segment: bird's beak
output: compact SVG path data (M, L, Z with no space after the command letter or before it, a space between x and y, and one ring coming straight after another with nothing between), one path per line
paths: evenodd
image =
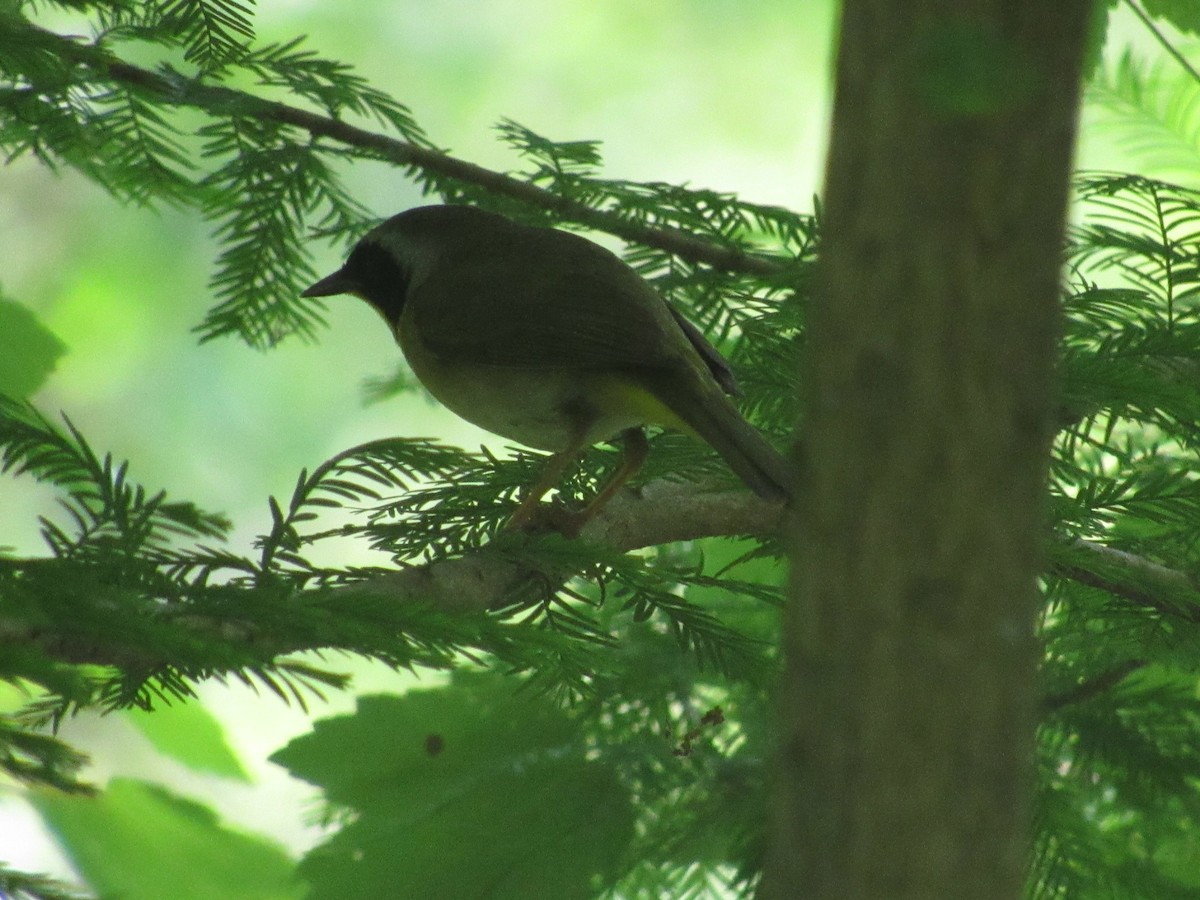
M303 291L300 296L305 297L324 297L342 294L358 294L360 290L359 286L341 269L315 283Z

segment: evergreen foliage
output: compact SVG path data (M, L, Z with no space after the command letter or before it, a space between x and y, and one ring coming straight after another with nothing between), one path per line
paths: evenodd
M781 556L772 541L717 528L713 540L613 547L498 531L541 458L525 451L503 459L422 439L398 438L354 447L298 475L291 497L269 499L271 526L249 553L225 543L228 521L134 481L129 466L95 450L75 427L14 398L0 397L0 469L56 486L62 508L41 520L44 557L0 556L0 677L28 693L29 703L0 722L0 764L10 777L42 790L86 794L79 755L41 729L81 709L148 708L190 699L203 679L243 680L302 705L345 682L310 652L349 653L399 666L455 670L451 686L396 700L363 700L359 712L281 750L277 759L327 791L329 815L346 829L300 863L317 896L345 896L360 860L352 843L391 834L399 807L443 841L487 845L489 828L505 832L500 848L523 861L506 886L514 897L536 885L559 896L749 896L760 866ZM66 37L35 25L39 3L0 6L0 146L8 159L26 155L83 173L123 203L190 207L210 221L222 245L211 283L217 303L196 329L201 340L236 337L255 349L322 334L322 302L297 296L316 275L308 261L313 234L346 245L375 221L343 188L339 176L355 163L382 161L404 168L431 197L494 209L532 223L606 231L630 243L625 259L708 333L739 370L747 416L782 443L795 421L807 282L819 237L819 218L677 185L604 179L597 142L555 142L507 120L498 133L525 160L522 172L503 176L447 156L424 135L406 108L337 61L322 59L301 41L256 45L250 4L231 0L57 3L90 23L89 38ZM1200 696L1200 482L1200 194L1138 175L1092 174L1078 180L1084 219L1072 234L1064 304L1062 428L1054 449L1043 617L1045 712L1040 738L1040 806L1029 893L1039 898L1194 896L1200 888ZM1095 80L1096 96L1133 108L1195 154L1195 82L1168 101L1145 85L1165 75L1128 59ZM686 496L732 488L732 476L697 442L661 434L641 480L682 482ZM314 548L356 542L386 556L387 567L319 565ZM0 897L73 897L49 880L0 869ZM586 494L612 465L612 450L598 447L562 489L567 500ZM513 798L589 797L544 817L512 807ZM397 795L359 794L352 777L370 760ZM412 854L410 881L447 891L436 863ZM473 815L447 816L436 805L470 788ZM400 877L399 862L385 853L362 877ZM457 772L421 786L444 753ZM568 848L570 867L538 847ZM153 69L128 62L158 50ZM327 742L339 727L356 738ZM393 739L405 753L385 760Z

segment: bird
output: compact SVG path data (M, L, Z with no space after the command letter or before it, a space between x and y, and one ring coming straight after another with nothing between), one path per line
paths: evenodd
M740 413L729 397L739 392L731 367L700 331L615 253L582 236L555 228L523 224L498 213L459 203L409 208L374 227L353 246L342 267L303 290L303 298L356 295L376 310L390 328L414 375L437 401L474 425L507 439L552 454L508 521L507 528L529 530L546 525L574 537L639 469L649 453L645 425L687 432L708 442L754 494L782 504L791 497L788 462ZM541 502L591 444L618 439L623 450L617 467L582 510L568 511Z

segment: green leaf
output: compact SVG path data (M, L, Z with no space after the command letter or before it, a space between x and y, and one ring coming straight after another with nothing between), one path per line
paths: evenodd
M1153 170L1174 175L1189 181L1193 179L1200 159L1200 85L1169 58L1161 57L1144 60L1127 50L1120 58L1098 70L1088 85L1088 98L1093 108L1105 114L1096 121L1096 126L1113 133L1122 146Z
M593 897L615 877L617 864L633 833L631 798L605 760L588 758L575 721L543 698L514 694L511 679L474 678L443 689L360 699L357 714L325 720L271 758L296 775L324 788L330 802L355 809L353 821L302 861L300 871L312 884L311 900L396 898L399 884L407 897L506 898L554 897L558 900Z
M37 391L53 371L59 358L66 352L66 345L39 321L32 311L14 302L0 298L0 393L19 398L26 398Z
M1156 853L1156 861L1167 876L1192 889L1200 889L1200 843L1193 839L1175 839L1165 843Z
M224 900L298 900L303 894L290 859L280 848L260 837L241 833L221 825L212 811L199 803L177 797L158 787L130 779L117 779L99 796L84 798L37 791L31 799L89 884L101 897L119 897L125 900Z
M1112 10L1119 0L1094 0L1092 15L1090 22L1086 44L1083 70L1085 77L1090 77L1101 63L1103 51L1107 41Z
M190 702L171 705L163 705L152 711L133 709L126 711L126 718L146 736L160 752L175 759L194 770L249 781L249 776L226 740L221 724L200 703Z
M1144 0L1143 5L1149 15L1166 20L1182 32L1200 35L1200 6L1193 0Z

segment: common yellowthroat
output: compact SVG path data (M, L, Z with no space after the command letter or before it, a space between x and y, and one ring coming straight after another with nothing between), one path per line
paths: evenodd
M415 375L437 400L469 422L505 438L554 454L511 518L510 527L524 527L537 519L540 500L590 444L620 435L623 442L622 462L586 508L558 526L573 534L639 469L649 449L642 426L655 425L691 433L705 439L752 490L767 499L782 500L789 496L787 463L742 416L726 395L738 391L730 367L703 335L614 253L585 238L555 229L523 225L497 214L460 204L417 207L392 217L366 234L354 247L343 267L304 290L306 298L350 294L367 301L386 320Z

